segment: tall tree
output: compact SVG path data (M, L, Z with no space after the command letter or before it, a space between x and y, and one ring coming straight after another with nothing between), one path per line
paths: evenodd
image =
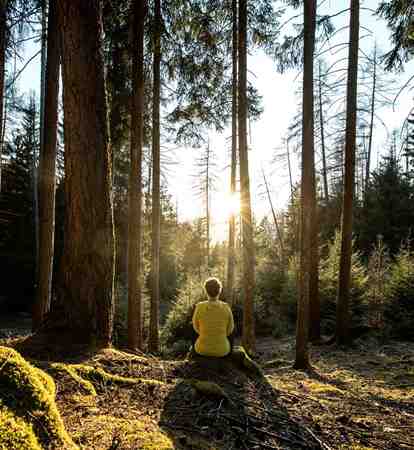
M6 51L6 6L7 0L0 0L0 191L1 193L2 181L2 161L3 139L4 139L3 132L3 112L4 108L5 86L5 73Z
M244 297L242 342L247 351L254 352L255 348L254 309L255 264L251 205L247 139L247 0L239 0L238 41L238 68L239 72L238 89L238 125L239 147L240 175L240 188L241 192L240 199L241 222L243 246L243 279Z
M128 230L129 236L128 259L128 346L132 349L142 349L142 318L141 313L142 309L141 300L142 276L142 171L143 135L144 87L144 25L147 5L145 0L134 0L131 5L132 59L132 96L130 104L131 110L130 172L129 177L129 226Z
M152 167L153 171L152 182L152 247L151 270L151 297L150 320L149 343L149 350L156 353L159 349L159 308L160 286L159 276L160 244L160 89L161 83L160 76L161 54L161 29L162 25L161 8L161 0L154 0L153 57L153 71L152 126Z
M316 0L306 0L304 4L304 52L303 91L302 161L301 194L301 212L300 267L300 285L297 312L296 343L296 355L294 367L300 369L308 369L310 364L308 350L309 324L309 312L311 273L312 245L312 210L314 206L315 177L314 172L314 141L313 70L313 59L315 42Z
M351 272L352 238L353 214L353 205L355 178L355 158L356 136L357 104L357 90L359 29L359 15L360 7L359 0L351 0L350 11L350 31L347 88L346 125L345 148L345 173L342 212L341 250L339 280L337 306L336 329L336 336L338 344L346 344L349 339L349 295Z
M65 173L65 227L64 246L61 265L57 307L63 309L65 326L74 338L86 342L95 342L99 345L109 345L112 337L114 298L114 241L112 200L110 192L111 175L104 70L102 16L100 0L74 0L70 2L58 0L59 21L62 32L62 55L64 107Z
M232 100L231 125L232 129L231 142L231 163L230 186L230 195L234 197L236 190L237 152L237 96L238 74L237 65L238 53L237 0L232 0ZM229 220L229 234L228 247L226 295L230 305L234 304L235 298L234 286L235 276L235 246L236 224L236 214L232 211Z
M45 74L45 99L43 127L43 140L41 139L38 182L39 200L39 245L38 268L38 281L36 301L33 311L33 329L36 330L41 324L46 314L50 309L54 244L55 206L55 181L56 159L58 115L59 73L59 31L56 0L50 0L49 7L47 38L47 52Z

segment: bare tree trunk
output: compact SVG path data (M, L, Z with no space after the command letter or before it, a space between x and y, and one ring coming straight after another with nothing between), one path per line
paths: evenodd
M132 57L132 81L131 118L130 164L129 185L129 210L128 235L129 239L128 258L128 346L132 349L142 349L142 303L141 299L142 279L142 170L143 136L144 85L144 25L147 5L145 0L134 0L131 5Z
M283 269L284 267L284 259L285 261L284 254L285 254L284 250L283 239L277 218L273 205L272 198L271 200L270 192L264 170L262 169L262 173L264 181L268 199L270 205L273 218L278 237L280 247L281 255L281 265Z
M150 317L149 350L156 353L159 349L159 298L160 294L159 281L159 264L160 242L160 73L161 51L161 4L160 0L155 0L154 5L154 18L155 22L154 29L154 45L153 68L153 111L152 120L153 124L152 133L152 158L153 162L152 207L152 249L151 272L151 300Z
M33 331L37 330L41 326L46 314L50 311L54 249L55 205L55 179L57 138L59 79L60 52L59 45L59 31L56 0L49 0L49 11L47 37L47 56L45 66L44 119L43 123L44 129L40 150L39 173L39 235L38 284L36 301L33 311Z
M209 178L210 174L209 172L210 166L210 144L208 140L207 150L206 169L205 191L206 199L205 197L206 205L206 255L207 273L210 273L210 208L209 197L210 193L209 190L210 182Z
M4 136L3 117L3 112L5 108L5 75L6 43L6 0L0 0L0 194L2 190L2 160Z
M342 215L342 231L338 295L337 306L336 329L337 342L340 344L347 344L349 340L349 295L351 275L352 234L353 212L353 202L355 179L355 158L356 136L357 102L357 84L359 29L359 11L360 9L359 0L351 0L350 29L347 93L346 131L345 154L345 176L343 200Z
M254 298L255 278L255 262L251 206L247 140L247 0L239 0L239 45L238 49L239 77L238 115L239 143L240 176L241 194L241 215L243 247L243 276L244 298L243 321L243 329L242 342L247 351L254 352L255 348Z
M373 132L375 111L376 94L377 72L377 48L375 44L373 62L374 66L373 77L373 82L371 98L371 103L369 137L367 155L365 173L364 198L365 200L365 194L367 191L369 183L370 171L371 158L372 152Z
M59 21L63 38L62 56L64 99L65 177L65 239L60 274L59 305L63 310L61 318L74 339L104 346L111 344L113 324L114 294L114 232L111 190L111 175L104 68L102 15L101 2L97 0L71 0L58 0Z
M314 137L313 72L313 63L315 39L316 0L309 0L304 2L304 53L303 98L302 157L301 200L301 220L299 300L297 310L296 343L296 355L294 367L298 369L306 369L310 366L308 350L310 286L312 255L312 210L314 206L315 181L314 170Z
M328 183L327 174L326 152L325 145L325 134L323 117L322 98L322 80L321 67L321 63L319 60L319 80L318 78L319 86L319 118L320 122L321 142L322 159L323 171L323 175L324 195L326 203L328 203L329 199Z
M292 174L291 167L290 154L289 145L289 141L290 140L286 139L286 150L288 167L289 179L291 195L291 199L293 200L293 190L294 192L293 185Z
M237 0L232 0L232 130L231 155L230 193L232 197L235 195L236 189L237 152L237 95L238 73L237 66L238 51ZM234 285L235 281L235 245L236 223L235 213L232 211L229 221L228 263L227 266L227 300L231 306L235 301Z

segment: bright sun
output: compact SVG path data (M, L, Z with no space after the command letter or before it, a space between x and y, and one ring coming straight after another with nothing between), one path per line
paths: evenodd
M240 198L238 193L233 194L220 192L216 194L215 204L212 213L213 221L222 222L227 222L232 215L238 215L240 211Z

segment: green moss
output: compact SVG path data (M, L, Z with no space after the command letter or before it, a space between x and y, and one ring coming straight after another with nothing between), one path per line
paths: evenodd
M69 376L85 391L90 395L96 396L96 390L91 382L81 377L72 366L66 364L58 363L54 363L50 366L53 371L62 372Z
M125 377L117 375L110 374L106 372L101 368L97 368L87 365L77 364L68 366L70 369L75 371L76 373L85 378L93 383L110 384L132 385L143 384L157 386L161 386L165 384L162 381L146 379Z
M85 420L85 426L89 428L93 425L93 429L97 430L97 434L101 430L105 430L105 434L109 436L116 435L120 437L121 448L134 448L142 450L174 450L175 446L168 436L161 432L158 427L138 419L130 420L106 415L104 416L96 416L90 419L91 423Z
M15 416L11 411L0 404L0 450L9 450L16 449L23 450L41 450L41 448L30 424L20 418Z
M55 388L53 380L47 375L31 365L14 350L4 347L0 347L0 393L4 406L15 415L19 417L26 422L32 424L35 435L41 444L48 447L63 449L68 448L72 449L76 448L66 431L54 400Z

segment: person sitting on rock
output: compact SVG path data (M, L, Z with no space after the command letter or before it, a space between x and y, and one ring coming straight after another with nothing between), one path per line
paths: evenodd
M221 282L217 278L211 277L206 280L204 284L204 288L209 300L198 303L195 308L192 320L193 326L198 335L194 348L196 354L209 357L224 357L230 354L231 350L231 344L228 338L234 330L234 321L231 309L227 303L219 300L219 296L222 290Z

